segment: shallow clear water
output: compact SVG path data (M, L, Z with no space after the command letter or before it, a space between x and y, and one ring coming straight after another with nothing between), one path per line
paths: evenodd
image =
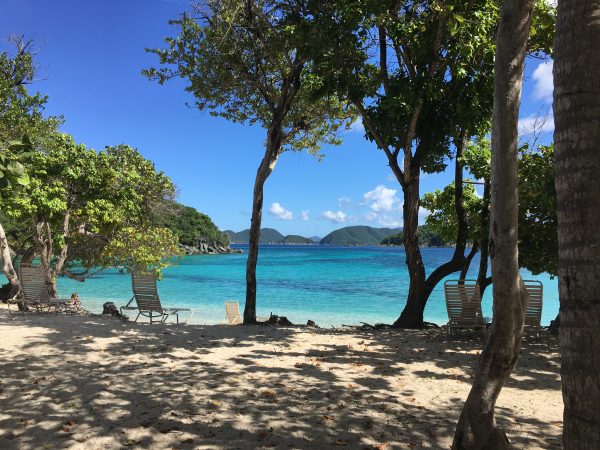
M403 248L269 245L261 247L258 267L257 312L259 316L268 316L270 312L288 317L293 323L305 323L309 318L321 326L338 326L342 324L356 324L362 321L370 323L390 323L396 320L404 305L409 283ZM165 278L157 284L163 306L177 306L195 308L192 323L217 323L224 320L224 301L230 299L238 300L242 309L245 297L245 274L246 254L186 256L165 271ZM130 275L107 269L82 283L64 278L59 279L58 287L62 297L77 291L84 307L93 312L101 312L104 301L113 301L118 306L125 304L132 296ZM522 271L525 279L540 279L544 285L544 307L541 324L547 325L556 316L558 309L558 295L557 280L545 275L533 277L528 271ZM429 299L425 313L425 320L439 324L447 321L442 282L440 282ZM422 252L426 270L431 271L451 257L453 249L437 248L423 248ZM483 303L484 316L491 316L491 288L487 288ZM476 278L477 258L473 262L469 278Z

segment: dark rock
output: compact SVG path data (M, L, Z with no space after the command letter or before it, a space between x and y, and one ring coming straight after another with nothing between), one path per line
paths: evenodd
M115 302L107 302L103 304L103 310L102 314L105 315L109 315L113 317L118 318L122 320L128 320L128 318L121 314L114 303Z
M271 314L271 315L268 321L264 323L271 325L288 326L293 326L294 324L285 317L283 316L279 316Z
M312 327L314 327L319 328L313 320L308 320L307 322L307 326Z

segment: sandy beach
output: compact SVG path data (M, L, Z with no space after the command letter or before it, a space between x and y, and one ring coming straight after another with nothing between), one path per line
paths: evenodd
M449 448L457 418L468 391L482 341L476 333L449 338L435 330L418 331L224 326L130 324L96 316L72 316L44 314L9 317L4 305L0 310L0 449L203 449L292 448L315 449L340 448L356 449ZM500 395L496 416L517 449L560 448L562 409L557 340L526 340L516 371Z

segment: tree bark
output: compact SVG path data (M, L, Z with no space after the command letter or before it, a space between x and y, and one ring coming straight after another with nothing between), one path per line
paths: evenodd
M426 279L426 275L418 241L419 182L420 168L413 161L412 176L409 182L402 185L404 196L403 214L404 222L404 241L410 280L407 302L399 318L392 325L399 328L421 328L424 323L424 312L427 301L436 285L445 277L462 269L466 263L465 253L468 230L463 202L463 166L461 158L464 149L468 141L468 132L464 130L456 147L455 170L455 206L458 226L456 244L452 259L438 267Z
M403 185L404 200L403 211L404 228L403 230L404 244L409 275L409 290L406 304L399 318L394 322L393 326L401 328L421 328L423 325L423 317L424 305L422 300L425 289L425 270L421 253L419 248L418 235L419 187L419 182L420 170L413 172L412 177L409 182Z
M477 282L480 287L480 295L482 299L486 288L492 283L492 278L487 276L489 260L489 233L481 239L480 248L480 261ZM483 197L484 201L484 208L481 214L481 229L489 228L489 209L487 205L490 204L491 188L489 181L485 181Z
M600 3L594 0L561 0L558 4L557 24L554 47L555 51L554 78L555 151L559 257L560 339L562 360L561 373L564 406L563 449L593 450L600 449L600 359L597 354L600 347L600 201L600 68Z
M502 388L517 362L522 342L524 314L527 298L519 273L518 254L518 162L517 128L524 64L534 0L505 0L502 8L496 44L492 133L492 163L491 186L492 203L490 237L490 251L494 284L493 323L476 371L473 385L462 411L454 436L453 449L507 449L511 446L505 434L497 425L494 413L495 404Z
M479 244L475 241L472 246L470 251L466 257L466 259L464 264L461 270L460 277L461 281L462 280L466 279L469 268L474 257L477 253L479 249Z
M3 265L2 269L8 280L8 287L3 290L2 295L3 299L9 299L17 295L20 290L20 286L17 274L13 267L9 244L2 224L0 224L0 256L3 261Z
M262 218L264 185L268 177L274 169L281 148L282 136L281 123L270 129L268 133L267 146L265 154L261 163L257 171L253 193L253 206L249 236L249 241L248 256L246 270L246 299L244 311L244 324L256 324L256 298L257 292L256 269L258 259L260 232Z

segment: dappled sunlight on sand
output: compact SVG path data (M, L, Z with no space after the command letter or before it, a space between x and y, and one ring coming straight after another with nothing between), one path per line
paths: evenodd
M42 315L8 317L5 309L0 309L0 349L2 386L0 392L0 449L75 448L276 448L448 448L460 409L470 387L472 373L482 342L478 334L448 338L437 331L409 331L321 330L256 326L145 325L127 324L97 317ZM516 371L498 401L498 421L505 426L516 448L559 448L562 406L556 341L527 341Z

